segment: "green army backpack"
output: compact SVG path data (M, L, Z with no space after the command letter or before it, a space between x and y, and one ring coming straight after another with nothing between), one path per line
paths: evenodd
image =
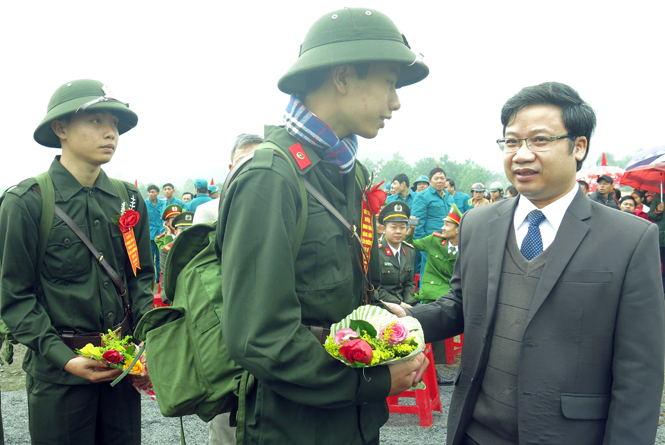
M39 277L39 272L44 259L54 217L55 217L55 190L50 176L48 172L44 172L34 177L34 184L40 187L38 191L42 198L42 208L40 220L39 238L38 247L39 245L38 259L35 269L35 276ZM0 317L0 348L6 343L2 353L2 357L7 364L12 364L13 360L13 345L18 343L13 337L4 321ZM124 202L129 203L129 196L126 187L122 181L113 178L109 178L120 197ZM9 187L0 197L0 206L4 201L6 195L12 191L14 187Z
M163 274L165 293L173 301L172 306L153 309L142 317L135 330L135 338L146 342L146 362L161 413L168 418L195 414L207 422L220 413L237 410L238 425L244 424L244 396L253 386L254 378L230 358L223 338L221 322L223 307L221 265L215 252L216 222L195 225L178 235L169 252ZM277 145L266 142L241 160L228 175L220 194L220 203L224 200L225 193L240 167L251 160L250 169L269 167L276 155L286 158L298 179L303 206L297 223L293 249L294 262L303 239L307 218L307 194L303 178L297 174L293 163ZM242 441L243 431L238 429L238 442Z

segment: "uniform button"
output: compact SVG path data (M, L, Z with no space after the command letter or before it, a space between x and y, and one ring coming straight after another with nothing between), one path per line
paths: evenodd
M89 190L89 196L92 197L94 193L94 190Z
M65 238L64 240L64 244L67 245L69 245L71 241L69 240L71 239Z
M434 281L431 281L430 284L434 284Z
M438 258L438 255L435 255L435 258Z
M114 312L109 312L107 315L107 319L109 320L113 320L114 318Z
M108 289L109 285L109 282L107 281L106 280L103 284L104 289Z
M94 223L93 222L95 228L99 228L101 225L101 224L99 220L95 220Z

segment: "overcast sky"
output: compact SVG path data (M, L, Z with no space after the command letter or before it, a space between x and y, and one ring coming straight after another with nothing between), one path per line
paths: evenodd
M366 1L355 4L326 1L253 2L187 1L111 1L3 2L0 8L0 76L1 118L4 142L0 179L0 189L46 170L59 150L38 146L31 135L45 114L50 95L64 82L85 77L102 81L139 115L139 126L122 136L114 159L104 167L109 175L146 183L183 182L187 178L219 176L226 171L235 135L246 131L262 134L264 123L279 124L288 98L276 88L277 81L297 58L299 47L310 25L321 16L344 6L373 7L390 16L431 69L428 79L399 91L402 106L374 140L360 140L359 158L390 159L397 151L409 161L448 154L453 160L473 159L491 170L502 171L501 155L494 141L501 136L500 110L504 102L523 87L553 80L570 84L596 111L599 125L591 143L591 159L604 150L620 157L654 145L665 145L665 67L662 17L665 12L665 2L515 1Z

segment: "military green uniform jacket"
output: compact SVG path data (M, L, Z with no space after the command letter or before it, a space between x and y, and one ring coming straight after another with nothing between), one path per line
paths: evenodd
M414 272L415 250L412 246L405 243L401 243L400 250L400 261L394 256L391 249L385 241L378 249L378 261L380 270L379 281L375 283L375 298L382 301L398 304L403 302L412 305L416 303L414 296L415 284L413 280Z
M28 179L9 191L0 209L0 313L15 338L28 347L22 369L36 379L59 384L86 384L90 382L63 370L64 365L76 355L58 337L61 332L71 330L75 333L105 332L122 321L124 316L121 299L113 283L80 239L59 217L55 216L39 278L34 275L39 247L39 229L42 206L41 196L30 188L36 181ZM111 221L114 216L119 215L122 201L113 185L102 169L93 187L84 187L60 164L58 155L49 170L55 189L55 203L64 210L89 238L110 264L123 278L128 293L135 322L152 307L151 285L155 274L150 252L149 224L145 205L137 189L125 182L131 200L134 196L140 220L134 231L139 251L140 267L134 277L119 227Z
M157 246L157 248L161 250L164 246L174 241L173 236L171 235L166 234L166 232L163 232L155 237L154 241ZM166 263L161 263L161 259L160 260L160 264L164 264ZM161 254L160 257L161 258Z
M257 385L248 396L246 412L246 443L271 444L357 444L376 439L380 428L388 419L386 400L391 384L389 369L385 366L362 369L353 369L332 358L305 325L329 327L361 305L364 287L361 273L353 254L361 249L341 223L315 199L308 195L308 218L303 240L294 266L292 248L296 225L302 206L297 176L284 158L272 155L272 150L258 150L230 185L221 209L216 240L222 266L224 304L222 326L230 357L257 378ZM341 176L336 164L322 160L311 146L298 144L282 127L266 127L265 138L298 157L302 168L295 167L352 224L360 226L361 192L354 172Z
M450 288L450 281L457 257L459 252L452 254L448 252L448 240L444 239L441 233L435 231L433 234L414 241L412 236L407 236L406 241L412 244L417 250L428 252L428 260L425 269L424 276L421 277L422 285L419 294L415 297L425 303L433 301L446 294Z

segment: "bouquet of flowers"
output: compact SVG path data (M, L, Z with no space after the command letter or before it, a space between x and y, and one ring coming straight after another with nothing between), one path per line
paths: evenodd
M352 367L367 367L379 365L386 365L400 361L409 360L423 351L425 347L424 334L420 324L414 317L406 317L400 318L388 311L376 306L367 305L360 307L338 323L331 325L331 333L328 337L324 346L333 357Z
M91 358L102 362L109 368L127 371L128 375L141 377L149 375L145 361L145 353L139 350L138 346L130 342L130 336L119 338L118 333L108 330L108 334L102 335L101 346L97 347L89 343L81 349L74 350L78 355ZM150 388L143 390L137 389L140 393L149 397L155 401L154 391ZM140 353L138 360L135 356Z

